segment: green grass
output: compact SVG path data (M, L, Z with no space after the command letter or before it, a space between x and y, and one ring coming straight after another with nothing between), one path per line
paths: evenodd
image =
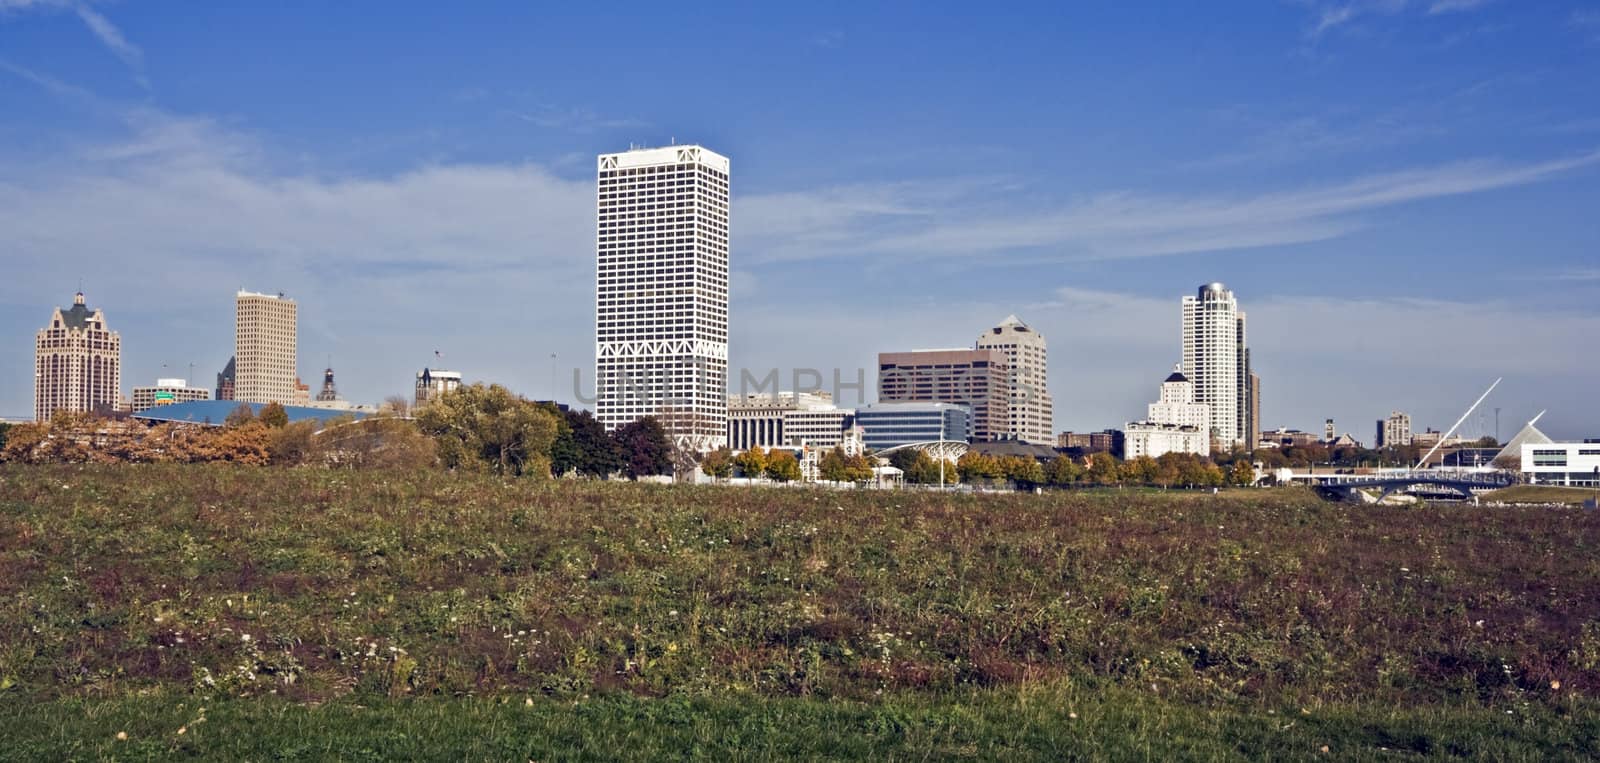
M1585 501L1596 497L1596 490L1588 488L1575 488L1560 486L1538 485L1517 485L1486 493L1482 496L1480 500L1510 503L1527 503L1580 505Z
M454 757L559 758L561 749L603 758L746 750L751 757L1299 757L1326 745L1354 756L1404 748L1440 755L1483 749L1508 759L1593 755L1600 684L1600 516L1579 509L1337 505L1295 489L1203 493L1117 490L975 495L512 481L429 472L408 475L214 466L0 467L0 730L0 757L265 757L285 749L303 757Z
M405 760L597 760L675 758L722 760L923 759L1048 760L1093 759L1392 759L1469 757L1499 760L1581 759L1600 751L1600 717L1526 708L1508 713L1480 708L1284 708L1272 711L1198 707L1124 692L1039 690L978 692L938 698L898 697L869 702L792 698L641 698L622 695L574 701L475 698L347 701L313 707L276 700L204 701L190 697L154 697L111 700L63 700L42 704L0 702L8 721L0 759Z

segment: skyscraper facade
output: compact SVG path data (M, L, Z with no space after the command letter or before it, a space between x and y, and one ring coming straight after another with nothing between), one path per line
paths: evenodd
M1047 344L1043 336L1030 328L1012 314L999 324L980 335L976 342L977 349L997 350L1004 354L1009 374L1007 410L1005 417L996 422L998 438L1014 439L1032 443L1047 444L1054 440L1053 403L1048 387L1047 368Z
M45 423L59 410L81 412L115 409L120 402L120 335L108 329L103 311L87 309L83 293L75 294L73 306L66 310L56 308L47 327L36 333L35 382L35 419Z
M944 402L966 405L971 413L972 441L985 442L1003 438L1008 417L1009 372L1004 353L996 349L950 349L946 350L916 350L908 352L879 353L878 401L883 402Z
M273 295L239 291L236 296L236 337L234 399L242 402L296 404L298 382L297 369L297 303L281 294Z
M1244 314L1240 312L1234 294L1218 282L1200 286L1196 296L1185 296L1182 303L1182 331L1183 373L1194 383L1196 401L1210 406L1210 436L1224 447L1245 444L1254 426L1251 421L1255 409L1251 402L1251 372L1247 347Z
M729 159L702 147L689 145L635 150L598 156L596 315L596 414L608 430L647 416L657 417L677 445L704 452L726 444L726 397L729 314Z

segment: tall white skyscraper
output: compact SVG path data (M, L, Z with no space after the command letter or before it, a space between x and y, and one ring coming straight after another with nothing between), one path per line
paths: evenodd
M242 402L295 404L297 382L297 303L281 294L273 295L241 291L236 294L236 338L234 399Z
M1048 387L1047 368L1047 343L1043 337L1012 314L999 324L979 336L976 342L977 349L997 350L1004 353L1009 373L1007 416L1005 420L995 421L997 436L1031 443L1046 444L1054 442L1053 403Z
M36 333L35 400L35 420L48 423L57 410L76 412L110 411L118 407L120 394L120 334L108 329L103 309L90 310L86 305L84 293L75 294L73 307L67 309L55 308L48 326Z
M1236 297L1220 283L1212 283L1200 287L1196 296L1183 297L1183 372L1195 386L1195 402L1210 406L1210 435L1225 446L1245 445L1250 436L1252 413L1250 370L1245 328L1245 314L1239 311Z
M598 159L596 325L596 415L608 430L649 415L659 419L677 445L704 452L726 443L729 275L729 159L701 146L673 146L600 155Z

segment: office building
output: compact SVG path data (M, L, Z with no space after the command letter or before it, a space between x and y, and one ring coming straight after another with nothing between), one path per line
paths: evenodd
M1118 450L1118 441L1122 435L1116 430L1106 430L1101 432L1084 433L1062 432L1057 437L1056 443L1058 448L1078 451L1083 453L1110 452Z
M829 393L818 391L805 393L784 392L763 394L731 395L727 397L726 442L730 450L741 451L756 447L762 448L811 446L830 447L841 443L854 419L854 410L836 407Z
M1005 434L1008 417L1008 368L1003 351L989 349L950 349L879 353L878 401L883 402L943 402L964 405L970 410L973 441L988 441L1001 438Z
M87 412L116 410L120 401L120 334L108 329L103 310L91 310L86 306L84 294L79 291L69 309L55 308L48 325L36 333L35 370L35 420L48 423L56 411Z
M1244 444L1255 426L1250 419L1256 408L1249 397L1252 386L1244 316L1239 310L1235 295L1220 283L1210 283L1199 288L1197 295L1184 297L1182 304L1182 328L1183 372L1194 384L1197 402L1209 405L1211 422L1209 428L1211 437L1224 447Z
M152 386L135 386L132 391L131 412L138 413L156 407L194 401L211 400L210 391L204 388L188 387L187 380L178 378L161 378Z
M236 338L234 399L244 402L263 403L295 404L298 398L299 386L297 371L297 303L281 294L271 295L240 290L236 295Z
M216 375L215 399L221 401L230 401L235 399L236 373L236 361L235 357L231 357L223 370Z
M1249 421L1249 436L1247 442L1248 447L1253 450L1260 443L1262 435L1261 410L1261 398L1262 386L1260 376L1253 372L1249 376L1250 390L1249 406L1250 410Z
M729 316L729 159L701 146L673 146L600 155L598 159L596 314L596 416L608 430L647 416L657 417L677 446L704 452L726 443L726 390Z
M968 406L956 403L940 402L881 402L858 409L856 413L856 425L862 429L865 446L873 452L909 444L941 441L971 442L971 415Z
M999 324L979 336L976 342L977 350L999 350L1004 356L1008 372L1008 389L1005 415L994 422L996 439L1012 439L1045 445L1052 441L1053 423L1053 404L1048 385L1046 339L1012 314Z
M1411 430L1411 419L1408 414L1398 411L1393 411L1387 418L1378 420L1376 426L1376 448L1405 446L1413 444L1414 435ZM1433 438L1429 445L1436 443L1438 438Z
M1196 402L1195 384L1177 367L1161 384L1158 400L1148 406L1146 420L1128 423L1123 430L1123 458L1135 458L1142 456L1157 458L1169 452L1190 453L1205 456L1210 454L1210 437L1208 428L1211 421L1211 413L1208 405Z
M445 370L424 368L416 374L413 405L419 407L438 395L458 389L462 383L462 374L458 372Z
M1551 442L1547 443L1525 442L1520 446L1521 472L1527 476L1530 483L1537 484L1600 488L1600 442L1566 443Z

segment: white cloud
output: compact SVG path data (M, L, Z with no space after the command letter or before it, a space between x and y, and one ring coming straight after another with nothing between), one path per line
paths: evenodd
M1600 163L1600 150L1568 157L1528 163L1476 160L1367 176L1326 185L1247 196L1160 196L1131 192L1105 193L1050 207L984 203L969 191L986 186L942 182L878 184L737 201L742 239L765 260L795 260L866 254L907 258L968 257L1021 250L1049 250L1056 261L1142 257L1303 243L1339 237L1361 226L1360 213L1392 206L1534 183ZM957 189L963 196L928 195L927 187Z
M1479 9L1489 4L1493 0L1434 0L1429 7L1428 14L1433 15L1448 13L1472 11Z
M74 10L88 28L104 45L127 65L137 70L143 67L143 51L129 42L118 28L103 15L84 5L78 5Z

